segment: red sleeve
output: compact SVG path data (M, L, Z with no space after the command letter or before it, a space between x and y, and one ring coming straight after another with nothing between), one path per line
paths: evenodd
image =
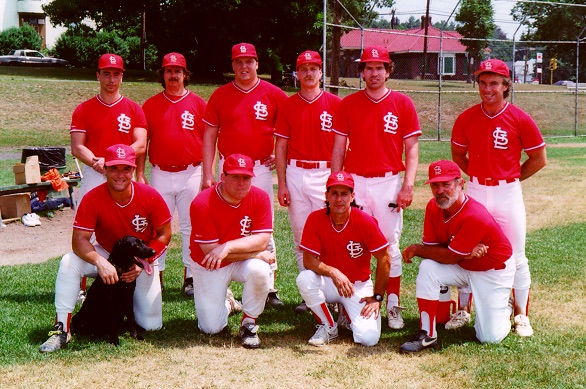
M321 248L320 231L318 222L319 214L319 210L310 214L307 219L303 230L302 237L299 248L320 257L321 252Z
M212 94L208 102L206 107L205 112L203 119L204 123L208 124L212 126L217 127L220 125L219 120L220 115L219 114L219 108L218 101L220 98L218 97L219 93L219 90L215 90Z
M253 209L254 213L252 218L251 233L272 233L273 231L272 212L270 199L267 193L260 189L254 187L254 197L251 197L251 208Z

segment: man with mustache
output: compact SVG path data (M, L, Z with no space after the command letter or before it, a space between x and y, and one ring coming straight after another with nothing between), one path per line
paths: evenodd
M281 89L259 78L257 74L258 66L258 57L254 45L242 42L233 46L231 51L232 67L235 77L234 81L218 88L209 99L204 118L205 126L203 141L203 168L202 189L211 187L215 182L214 174L216 147L220 158L218 169L220 173L226 156L237 153L249 156L254 162L254 170L255 176L252 181L253 185L265 191L270 198L274 198L271 170L274 170L274 129L277 118L288 96ZM277 294L273 276L268 301L272 306L284 306ZM272 234L269 245L271 251L276 249ZM276 261L272 266L273 275L277 267Z
M279 114L276 126L276 146L275 159L278 178L278 199L281 206L287 207L294 241L294 249L299 272L304 271L303 254L299 247L305 222L310 213L324 207L326 182L330 173L331 157L334 135L332 131L332 122L333 114L341 102L341 98L321 89L320 85L322 60L318 52L308 50L299 55L296 62L296 72L301 87L300 91L289 98ZM303 301L295 310L299 313L308 309Z
M333 130L335 134L331 168L332 172L343 170L352 173L355 183L355 193L356 201L365 212L375 217L390 245L391 264L387 289L387 325L394 330L404 327L400 305L401 257L399 242L402 230L402 211L411 204L413 197L413 189L418 161L418 137L422 134L414 105L409 97L386 87L385 83L393 69L387 48L373 46L364 49L358 69L366 83L366 89L350 95L343 99L339 108L334 117ZM402 183L399 173L405 171ZM405 152L405 162L401 159Z
M451 161L442 160L431 163L428 172L430 188L434 197L426 206L422 244L413 244L403 250L403 258L406 263L411 263L412 258L417 256L422 258L416 283L416 293L420 316L420 329L414 338L400 346L401 352L408 353L418 352L437 345L436 316L441 285L469 286L474 296L476 309L475 331L477 339L483 343L500 343L510 332L510 316L513 308L508 304L515 272L515 263L511 244L498 224L484 206L464 193L464 183L458 165Z
M184 274L183 291L188 296L193 297L193 280L190 267L189 239L191 232L191 221L189 215L190 204L200 191L202 175L202 138L204 126L202 119L205 111L206 103L202 98L186 88L189 84L191 73L187 68L185 57L181 53L171 52L164 56L158 80L165 90L146 100L143 107L148 123L148 150L149 160L152 165L150 176L150 183L163 197L172 215L177 210L180 222L180 229L182 236L182 258L184 266ZM148 183L144 173L145 155L136 160L143 174L138 177L138 181ZM159 273L162 285L165 266L165 254L159 260Z

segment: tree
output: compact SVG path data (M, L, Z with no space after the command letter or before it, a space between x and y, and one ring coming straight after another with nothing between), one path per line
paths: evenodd
M502 41L507 39L507 35L500 27L496 27L493 33L492 37L493 40L490 46L491 52L492 57L500 59L504 61L514 61L512 57L512 41Z
M463 0L455 19L461 24L455 29L465 38L461 39L461 43L466 46L469 57L468 65L468 82L470 82L470 62L473 58L479 61L482 59L484 50L487 46L487 39L491 37L496 27L493 20L494 12L490 1L482 0Z

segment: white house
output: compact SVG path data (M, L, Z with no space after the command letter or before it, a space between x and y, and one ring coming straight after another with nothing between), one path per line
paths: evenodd
M13 27L19 27L26 22L31 25L37 30L43 41L43 47L52 48L61 34L66 31L66 28L61 26L55 27L52 26L49 19L44 13L42 9L42 5L47 4L53 0L0 0L0 31Z

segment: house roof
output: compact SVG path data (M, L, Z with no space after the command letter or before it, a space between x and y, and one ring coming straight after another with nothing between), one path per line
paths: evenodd
M409 53L422 53L424 48L424 38L425 32L424 28L417 28L408 30L392 30L386 29L368 30L364 30L364 47L373 46L379 46L386 47L390 54ZM443 36L442 49L444 53L466 53L466 47L460 43L461 35L455 31L444 31ZM352 30L341 37L341 49L346 50L361 49L361 30ZM440 53L440 30L432 26L428 27L427 51Z

